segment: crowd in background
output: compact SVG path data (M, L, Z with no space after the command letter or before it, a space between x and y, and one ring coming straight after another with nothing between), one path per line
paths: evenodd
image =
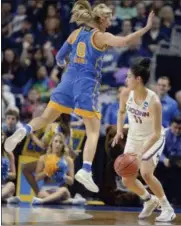
M69 24L70 15L71 13L72 1L60 0L27 0L29 1L19 0L13 1L7 0L3 0L1 9L2 17L1 25L2 37L2 69L1 73L2 83L2 130L6 136L10 136L21 124L29 122L32 118L41 114L49 100L51 92L61 80L62 69L57 66L55 60L55 55L72 30L76 28L76 24ZM181 25L181 1L147 0L148 1L136 0L116 0L114 1L102 1L110 5L113 11L112 25L108 31L116 35L125 36L137 30L145 25L148 14L152 8L156 14L152 28L143 38L136 41L126 48L111 48L107 50L103 62L102 81L102 85L99 101L102 117L101 137L104 137L103 142L110 131L116 124L119 105L119 94L124 88L125 80L128 68L133 59L139 56L153 57L157 50L160 43L170 43L173 28L177 25ZM175 93L175 98L168 95L171 88L170 79L162 75L155 83L149 85L159 96L162 104L163 118L163 126L167 128L166 137L166 144L164 152L160 162L160 169L159 174L163 179L163 184L168 184L168 178L163 177L165 171L169 171L172 179L178 179L181 167L181 120L179 115L181 114L181 90ZM66 130L66 126L62 130L62 125L68 125L72 128L78 128L84 130L83 123L80 117L73 115L69 118L64 120L60 127L54 125L52 131L63 132L68 140L66 144L70 145L70 131ZM14 151L16 169L18 162L18 157L26 147L26 141ZM39 153L44 153L45 148L40 141L43 135L39 135L38 140L32 135L31 139L38 145L40 149ZM51 129L47 128L41 133L48 137L51 133ZM70 154L75 160L76 154L69 145ZM177 199L170 194L170 199ZM167 192L174 190L169 187ZM104 144L98 148L104 149ZM181 205L181 200L176 201ZM121 184L121 190L125 192ZM89 1L93 3L100 1Z

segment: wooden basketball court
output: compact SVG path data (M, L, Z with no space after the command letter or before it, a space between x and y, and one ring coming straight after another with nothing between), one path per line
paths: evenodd
M121 208L106 206L86 206L81 207L59 206L45 206L33 207L27 203L23 203L18 206L6 205L2 206L2 225L51 225L49 226L58 225L135 225L133 226L140 225L181 225L181 209L176 210L177 214L177 218L173 222L169 223L165 223L155 222L155 217L160 213L154 213L149 219L145 220L138 220L137 216L140 209L138 208Z

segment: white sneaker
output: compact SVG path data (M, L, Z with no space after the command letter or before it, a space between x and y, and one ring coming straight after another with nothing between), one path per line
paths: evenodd
M138 218L141 219L145 218L150 216L155 209L159 206L159 202L158 198L152 195L150 200L145 202L144 203L144 207L140 214L139 214Z
M18 196L13 196L7 199L7 203L12 204L18 204L22 201L21 200Z
M7 152L12 152L14 150L18 143L20 143L26 135L26 133L27 133L25 128L23 127L21 128L20 128L17 130L15 132L12 136L8 137L5 142L4 147Z
M41 198L33 197L32 201L32 205L39 205L43 204L42 199Z
M164 222L168 222L174 220L176 218L176 214L174 212L173 208L165 208L163 209L162 210L162 211L160 215L156 218L156 221Z
M77 181L85 186L85 188L92 192L96 192L95 193L99 192L99 188L98 187L94 182L92 178L92 173L90 172L85 171L87 170L81 169L76 173L75 178Z

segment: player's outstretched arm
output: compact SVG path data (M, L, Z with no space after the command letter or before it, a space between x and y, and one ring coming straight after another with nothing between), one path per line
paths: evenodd
M128 45L138 38L143 36L146 32L150 30L152 26L152 23L154 16L153 10L149 15L147 22L147 25L143 28L139 29L139 30L124 37L115 36L110 33L106 32L101 34L99 38L100 38L104 45L106 45L116 47L123 47Z

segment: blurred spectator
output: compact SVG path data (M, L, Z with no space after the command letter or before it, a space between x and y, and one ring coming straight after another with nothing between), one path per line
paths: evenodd
M134 30L138 30L146 25L147 18L146 17L146 10L144 2L141 2L136 5L137 13L137 17L133 18L132 21L133 26Z
M133 31L131 20L127 19L125 19L124 21L123 19L122 26L122 33L121 31L120 36L125 36L130 34L131 32L132 34L132 29Z
M1 163L1 175L3 175L3 171L2 173L3 167L3 165L4 159L7 163L9 168L7 173L6 178L2 177L1 178L1 190L2 188L1 196L2 202L8 203L17 204L20 202L20 198L16 196L13 196L15 192L15 185L12 181L16 178L16 172L15 161L13 152L7 153L9 152L5 152L4 146L5 138L6 140L6 135L3 133L1 133L1 152L2 156Z
M57 50L59 49L63 42L62 37L62 35L60 31L60 20L56 18L47 18L45 21L44 26L45 26L43 31L37 39L38 44L42 45L46 43L48 41L50 41L53 47Z
M157 51L159 43L163 40L166 40L166 36L162 33L160 31L160 19L159 17L155 17L153 21L151 30L143 36L143 46L149 53L151 57L156 51Z
M123 67L127 67L128 69L131 63L134 59L135 58L141 56L145 57L149 55L148 54L141 46L141 39L138 39L136 40L129 45L128 49L123 52L120 57L119 57L117 66L120 68Z
M26 13L26 9L25 5L21 4L19 6L18 4L17 13L13 18L12 22L11 23L11 29L12 29L11 33L17 32L20 31L23 25L23 22L27 16Z
M172 7L168 6L164 6L161 10L160 12L161 24L161 32L165 34L169 40L171 37L172 28L174 27L174 13Z
M117 94L117 98L115 102L109 105L106 111L104 118L105 129L106 129L110 126L112 125L116 125L117 123L117 116L119 108L119 103L120 91L122 90L118 90Z
M175 96L177 103L178 103L179 113L181 116L181 89L179 92L178 90Z
M35 79L31 79L26 85L26 87L24 87L24 93L26 96L31 88L37 89L40 94L41 99L42 101L46 101L50 96L51 89L55 87L55 83L50 79L48 77L47 71L45 66L40 66L37 71L37 74Z
M150 5L150 7L149 11L153 10L156 16L157 15L158 16L161 9L164 5L164 0L154 0L153 2L152 0L152 5Z
M23 41L24 36L28 33L31 34L29 33L33 33L32 26L32 24L30 18L26 18L22 23L22 26L20 30L16 32L13 33L11 37L11 39L12 39L17 43L22 43Z
M10 88L8 85L3 85L2 83L2 93L1 102L2 100L1 105L1 120L4 121L5 119L5 113L7 110L7 109L15 107L15 98L13 94L11 93Z
M178 5L176 6L175 13L175 22L177 25L181 25L181 0L179 2L178 0Z
M6 136L7 137L11 136L18 128L19 114L19 112L15 109L8 109L6 113L5 114L5 122L2 126L2 130L3 132Z
M112 18L112 22L111 26L107 29L107 31L115 35L119 34L121 31L121 26L122 22L118 17L116 13L116 5L114 3L110 6L112 9L112 16L113 14Z
M164 150L160 160L161 161L158 172L162 175L159 176L162 178L163 187L164 186L169 199L174 201L171 202L177 202L174 204L181 204L181 198L180 193L181 187L179 182L178 184L178 179L180 178L181 172L181 116L177 116L172 120L170 128L166 131L166 141ZM173 186L175 184L178 186ZM174 198L177 200L172 199Z
M160 98L162 106L162 125L165 127L169 127L172 120L178 113L178 105L176 101L168 95L168 91L171 89L170 82L169 78L164 76L162 77L160 77L157 81L157 93Z
M2 35L9 36L10 30L10 22L11 22L13 18L12 11L12 6L10 2L2 2L1 9L1 29Z
M115 86L116 85L115 80L113 76L113 75L116 70L116 66L119 55L117 51L116 52L115 48L109 48L106 52L103 58L102 76L102 84L106 84L111 86Z
M40 101L40 93L35 89L31 89L28 94L27 98L25 99L21 109L21 120L25 123L29 122L32 118L32 116L36 109L41 104Z
M47 9L47 17L46 15L47 19L50 18L58 18L57 10L55 6L56 5L49 5Z
M136 8L137 7L133 6L133 0L124 0L120 2L122 3L116 8L116 11L117 17L121 19L122 20L127 19L131 19L137 16L137 13Z

